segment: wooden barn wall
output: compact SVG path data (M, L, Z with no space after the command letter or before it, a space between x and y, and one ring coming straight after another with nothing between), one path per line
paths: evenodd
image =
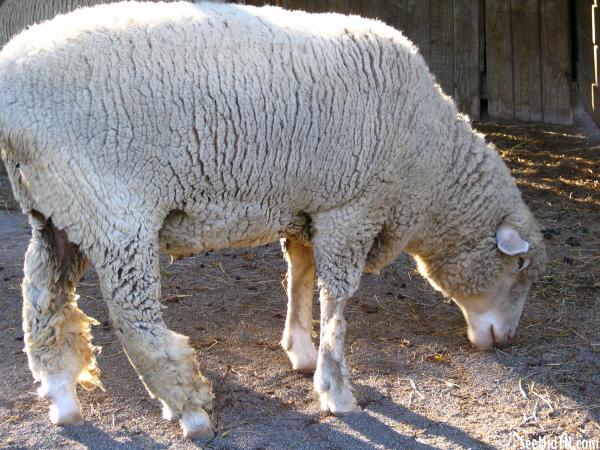
M598 45L600 45L600 7L597 0L576 0L576 35L578 52L577 63L577 80L579 88L579 96L584 106L597 124L600 124L600 96L598 90L599 77L598 76Z
M485 0L486 75L488 110L490 117L513 118L524 120L567 124L572 123L573 117L571 94L571 43L569 2L565 0Z

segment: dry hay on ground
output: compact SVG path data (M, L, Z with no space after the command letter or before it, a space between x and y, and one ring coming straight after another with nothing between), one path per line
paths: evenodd
M525 199L542 225L549 253L549 263L546 272L533 288L527 313L520 324L523 344L510 351L528 355L530 370L525 376L541 377L547 385L580 400L582 408L589 408L598 418L600 411L600 164L600 142L577 128L544 125L505 123L480 123L478 129L486 134L488 140L494 142L502 156L509 165L523 193Z

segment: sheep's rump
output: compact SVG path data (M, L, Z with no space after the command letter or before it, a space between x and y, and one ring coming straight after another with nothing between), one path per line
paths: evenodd
M299 214L308 214L356 201L367 201L374 210L386 208L387 189L398 188L394 174L419 134L415 118L428 97L440 98L424 63L410 42L398 32L376 21L333 14L316 15L270 7L261 8L205 3L146 4L130 2L83 9L33 27L13 39L0 54L0 131L5 142L4 158L13 166L13 183L21 193L21 203L32 204L63 227L71 222L67 217L125 216L132 211L161 221L171 213L194 234L198 225L224 235L211 247L239 241L264 240L298 220ZM440 102L440 109L457 115L452 103Z

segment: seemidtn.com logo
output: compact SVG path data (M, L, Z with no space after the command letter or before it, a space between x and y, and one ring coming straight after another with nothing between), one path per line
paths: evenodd
M536 438L527 438L517 435L516 440L517 448L522 449L553 450L600 450L600 437L589 439L577 438L570 435L565 434L558 436L540 436Z

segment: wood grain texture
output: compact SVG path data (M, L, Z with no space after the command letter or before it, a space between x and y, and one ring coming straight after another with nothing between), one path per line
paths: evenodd
M480 115L480 77L479 48L480 38L479 27L480 3L469 0L454 0L454 89L453 96L459 110L467 114L472 118L478 119Z
M593 111L593 100L592 96L593 86L597 86L592 79L587 78L584 74L580 74L578 78L578 86L579 100L586 110L591 114Z
M592 8L595 2L594 0L576 0L576 22L578 30L580 31L588 37L589 37L590 41L593 39L592 24L592 17L593 15Z
M304 9L310 12L326 12L331 10L328 0L306 0L303 2L292 0L288 1L292 5L291 9Z
M594 39L594 28L593 19L596 15L597 6L595 0L576 0L576 34L578 54L577 57L577 69L578 99L596 123L600 125L600 111L598 111L598 88L597 84L598 80L597 64L598 58L598 46L593 43Z
M583 82L579 87L579 98L584 108L589 114L593 120L598 125L600 125L600 90L598 84L594 83L582 76Z
M510 2L506 0L485 0L486 34L486 65L488 96L488 112L491 118L514 118L514 93L512 52Z
M571 75L571 53L570 44L569 5L563 0L543 0L539 3L541 7L540 16L540 26L542 73L542 86L543 120L548 123L570 124L573 120L570 85Z
M578 31L578 70L583 72L585 76L597 82L598 79L595 61L598 46L592 43L592 40L584 34Z
M377 17L380 9L379 6L379 0L368 1L358 0L329 0L331 10L339 13L360 15L366 17Z
M600 6L595 4L591 6L591 19L592 23L591 28L591 33L592 41L595 45L600 43Z
M430 15L431 39L431 55L429 64L432 71L435 75L438 82L446 94L452 95L454 90L454 1L452 0L435 0L431 2Z
M406 17L406 8L407 0L380 0L380 11L377 17L389 25L399 30L403 31L406 35L410 37L406 32L406 26L407 22Z
M589 86L591 93L591 99L592 103L589 112L592 118L596 124L600 124L600 90L598 84L593 83Z
M485 72L485 10L485 0L479 0L479 64L480 72Z
M406 23L405 27L407 36L414 42L427 62L430 63L431 59L431 31L430 14L431 0L406 0Z
M543 117L542 110L542 82L539 16L538 0L511 0L512 35L515 118L530 121L542 121Z

